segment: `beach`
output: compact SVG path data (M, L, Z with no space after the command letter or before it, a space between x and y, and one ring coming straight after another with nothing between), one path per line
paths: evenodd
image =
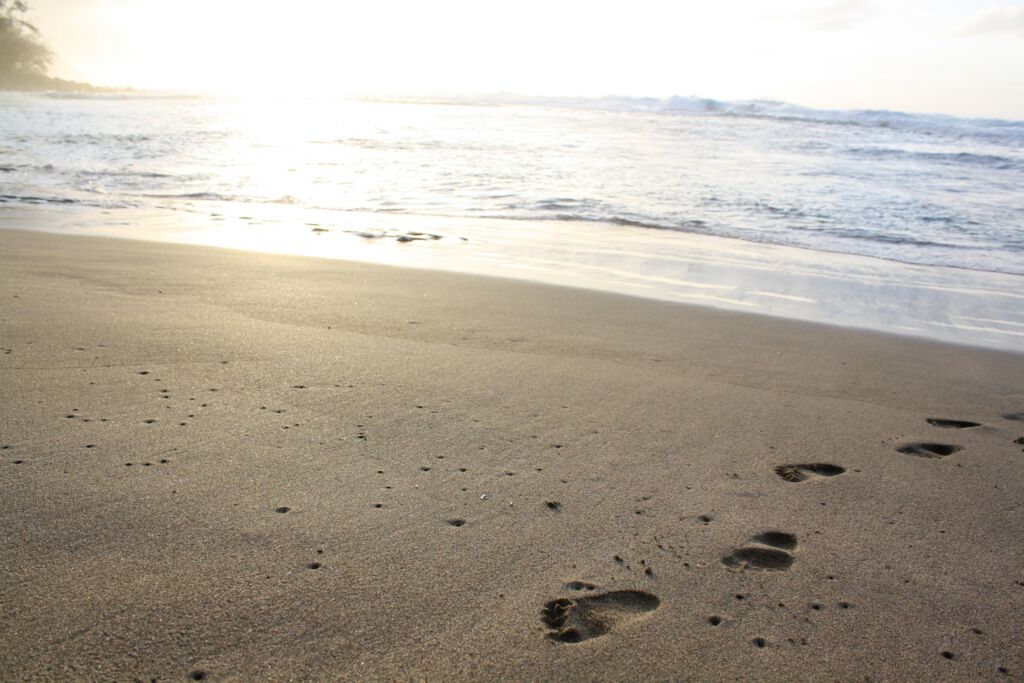
M1003 680L1024 676L1024 363L1020 354L634 297L472 275L174 244L0 230L2 436L0 679L13 680Z

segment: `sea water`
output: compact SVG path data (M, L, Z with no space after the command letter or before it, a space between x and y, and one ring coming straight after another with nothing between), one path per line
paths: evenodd
M327 248L332 233L368 242L394 241L379 260L436 267L469 262L483 254L516 276L731 307L849 324L834 300L825 314L813 306L790 310L799 299L820 303L821 281L773 292L747 277L739 288L692 265L718 245L760 272L826 268L832 273L866 270L882 280L928 282L942 290L979 290L991 302L981 320L1012 348L1024 341L1014 310L1024 303L1024 190L1024 122L873 111L818 111L777 102L725 102L694 98L526 98L510 96L381 101L336 98L214 97L141 94L82 96L0 93L0 211L44 211L67 229L103 225L123 236L166 238L176 221L192 231L178 231L178 239L235 246L307 244L311 235L321 238L313 252L366 258L365 250ZM859 326L915 332L915 321L903 315ZM939 312L938 322L961 330L973 327ZM764 305L751 305L751 290L766 293ZM146 212L172 216L164 220L137 220ZM670 296L675 280L682 295Z

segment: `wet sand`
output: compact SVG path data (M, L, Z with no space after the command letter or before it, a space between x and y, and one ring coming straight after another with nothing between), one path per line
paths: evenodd
M1024 355L514 281L347 262L107 239L0 231L0 376L3 385L0 520L0 677L4 680L722 680L1003 680L1024 676Z

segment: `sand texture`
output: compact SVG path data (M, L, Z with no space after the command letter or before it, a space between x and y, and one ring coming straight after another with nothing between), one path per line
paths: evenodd
M345 262L105 239L0 231L0 482L0 680L24 680L1021 680L1024 664L1024 356L543 285Z

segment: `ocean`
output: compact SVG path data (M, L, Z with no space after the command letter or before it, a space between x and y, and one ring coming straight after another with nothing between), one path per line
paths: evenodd
M877 111L820 111L777 102L726 102L696 98L528 98L509 96L394 101L312 97L298 99L139 95L84 95L0 93L0 210L41 208L62 215L101 215L123 235L153 239L154 226L174 222L120 220L151 211L179 217L184 225L233 223L244 247L246 225L275 233L276 244L334 232L370 239L487 241L492 260L513 259L532 238L532 248L564 238L599 241L605 251L644 249L655 256L697 237L804 251L796 260L810 262L859 257L937 269L1024 276L1024 122ZM617 283L657 272L659 279L681 275L640 258L618 267ZM560 244L546 260L551 269L574 257ZM435 232L391 228L420 221ZM487 225L490 231L448 230L452 226ZM1020 280L1010 277L994 287L1014 289ZM649 277L635 287L665 289ZM816 299L805 292L778 295ZM519 262L520 272L540 267Z

